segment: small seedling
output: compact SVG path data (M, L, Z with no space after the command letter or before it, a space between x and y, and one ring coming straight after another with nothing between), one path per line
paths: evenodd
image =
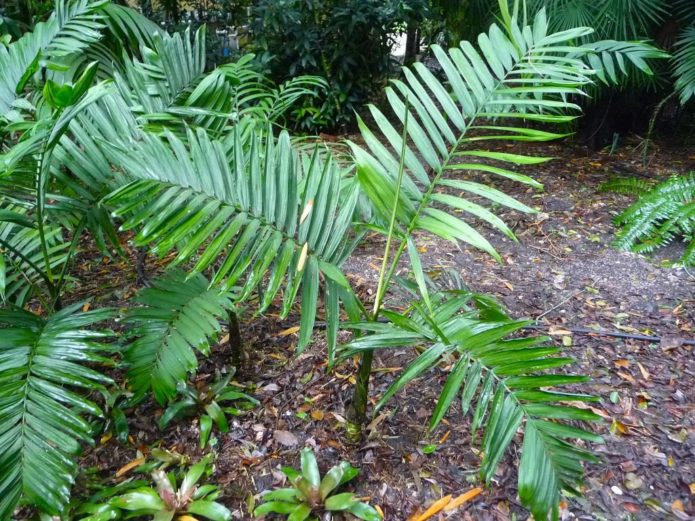
M227 413L236 416L258 404L258 400L240 391L229 383L234 374L234 369L224 377L219 376L213 384L199 388L193 388L184 384L179 385L178 390L181 399L172 403L165 411L159 421L159 425L162 430L175 419L193 414L197 411L203 412L200 417L200 447L204 448L208 443L212 430L213 422L219 431L225 433L229 431L229 425L227 421ZM236 401L238 406L225 405Z
M254 515L258 517L273 513L286 516L288 521L314 521L319 519L311 515L323 512L347 512L360 519L367 521L382 521L382 516L373 507L361 501L351 492L330 495L343 485L356 477L360 470L344 461L333 467L321 478L316 458L311 449L305 447L301 453L301 472L289 467L281 469L290 481L292 487L276 489L262 496L264 503L255 509Z

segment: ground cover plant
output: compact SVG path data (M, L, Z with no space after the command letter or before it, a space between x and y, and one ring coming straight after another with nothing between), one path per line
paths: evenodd
M310 94L321 81L307 76L276 86L249 67L248 58L206 72L204 30L168 35L127 7L100 0L58 1L52 17L0 51L0 111L2 126L0 241L2 297L0 355L0 518L10 518L19 504L55 517L65 513L78 469L76 454L102 434L90 420L103 417L103 403L122 412L147 402L170 408L161 416L163 428L184 409L200 407L200 447L207 447L213 422L223 434L239 408L225 409L227 400L255 401L229 385L232 368L220 367L220 380L195 386L200 361L209 357L226 329L229 342L238 342L237 317L272 312L282 320L299 308L298 352L311 343L320 310L324 314L328 366L357 354L360 361L345 435L359 443L367 420L369 382L375 350L410 347L417 353L378 407L424 371L446 362L454 365L430 422L438 425L455 399L473 412L474 430L482 428L482 478L489 484L518 430L524 428L519 478L520 499L536 518L558 518L561 490L573 490L581 480L584 462L595 460L585 443L601 439L575 422L597 419L591 410L570 405L594 400L589 394L551 390L554 386L582 383L586 378L553 371L570 363L542 338L518 333L529 323L511 319L494 300L459 288L442 288L425 273L413 236L419 232L476 248L499 260L501 255L458 211L474 216L513 238L512 230L496 214L497 209L469 199L472 195L525 214L534 210L487 183L464 179L461 174L476 172L539 188L537 181L510 168L544 163L548 158L488 149L492 143L545 142L563 137L562 126L577 115L579 107L567 98L582 95L601 65L618 59L640 62L654 50L639 43L576 44L591 28L583 27L552 33L543 9L526 25L501 1L503 17L473 44L432 49L443 72L442 80L418 62L385 90L389 115L371 106L371 120L359 120L362 143L352 142L350 162L339 161L323 146L308 149L279 127L295 101ZM118 258L126 242L159 259L162 271L120 310L94 307L90 301L72 299L73 270L85 240L92 240L102 255ZM195 486L210 462L204 459L192 466L177 489L175 476L156 475L157 490L148 487L111 500L110 506L161 519L199 515L215 520L229 517L216 489ZM377 285L370 300L361 298L341 267L367 233L383 234L385 243ZM325 498L324 507L373 519L380 515L348 493ZM391 306L386 294L398 285L413 295L406 306ZM315 462L304 452L303 478L320 491ZM290 515L305 519L317 505L299 502ZM396 275L405 254L411 267L406 277ZM354 339L339 344L339 330L353 330ZM313 491L303 490L304 499L313 501Z

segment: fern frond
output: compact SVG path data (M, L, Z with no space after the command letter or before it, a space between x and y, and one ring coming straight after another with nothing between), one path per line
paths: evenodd
M80 449L80 443L91 443L91 428L84 414L101 416L98 406L84 397L82 393L102 390L111 380L87 365L109 362L102 354L105 348L95 341L105 338L107 334L86 329L110 316L108 309L82 313L80 302L45 319L18 308L0 309L0 518L9 519L20 498L52 515L59 515L67 502L77 465L75 455Z
M365 322L349 324L352 329L371 332L343 346L343 356L348 356L366 349L424 347L422 352L387 389L377 405L377 410L399 391L441 364L453 365L432 416L429 428L434 429L441 421L454 402L460 400L464 414L471 412L473 437L482 430L482 476L488 483L520 427L524 429L519 477L519 491L523 504L531 510L535 519L557 519L561 489L572 490L581 480L583 472L582 463L596 460L590 452L570 440L601 441L601 437L567 423L599 419L588 410L567 405L571 401L594 401L595 397L549 389L585 381L584 377L553 373L552 369L567 366L573 360L556 356L560 349L548 345L545 337L510 338L530 322L510 320L493 303L494 313L488 317L491 304L486 298L461 290L432 294L430 311L424 301L417 302L405 313L384 312L389 323Z
M692 242L692 235L695 230L695 174L692 173L680 176L675 176L639 195L638 200L615 218L615 223L621 228L614 242L617 248L641 253L650 252L667 244L678 237L683 237ZM691 261L691 251L689 246L682 260L688 266Z
M600 185L599 191L616 193L628 195L641 195L653 188L654 183L642 178L632 178L618 177L610 179L606 182Z
M128 333L136 338L128 347L125 353L125 360L129 369L128 376L136 396L140 397L151 389L155 398L161 405L176 396L176 387L179 382L185 381L188 374L197 368L196 350L207 357L210 351L210 341L221 329L220 322L233 307L230 293L210 286L209 282L202 274L196 274L188 279L183 271L175 270L151 282L152 286L141 291L135 299L142 306L131 309L124 320L135 327Z

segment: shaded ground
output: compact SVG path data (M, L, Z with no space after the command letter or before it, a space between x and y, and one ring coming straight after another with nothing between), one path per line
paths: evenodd
M541 153L560 158L533 171L534 177L545 184L546 192L536 193L504 181L499 187L542 212L527 218L510 212L505 219L514 225L519 244L493 235L492 242L505 259L502 265L479 253L424 236L418 240L428 270L456 269L472 289L497 295L515 316L539 318L578 361L575 371L593 376L587 390L602 396L595 409L606 421L593 427L605 437L607 444L595 447L604 461L589 468L584 499L567 499L562 519L688 519L695 514L695 369L692 346L681 345L682 340L695 340L695 275L661 260L679 257L677 245L650 259L611 249L611 216L629 204L630 198L597 193L597 187L615 169L658 178L668 174L664 167L695 170L695 151L661 150L646 169L630 149L611 156L565 145L546 147ZM297 463L299 449L305 445L315 446L324 470L343 457L363 469L355 490L385 510L387 520L403 520L445 494L457 495L475 486L479 457L470 443L469 420L455 414L430 437L425 426L447 373L440 368L397 396L371 424L367 442L359 447L344 446L342 426L355 367L349 362L327 374L321 339L299 357L293 356L295 320L281 324L272 317L249 323L243 331L250 359L240 381L252 385L263 406L235 420L230 434L218 436L219 457L215 477L224 487L225 501L239 519L252 519L248 512L255 495L281 481L279 466ZM110 440L87 455L85 464L96 464L107 476L136 456L136 447L142 448L164 436L164 447L197 457L197 425L183 422L161 434L154 425L151 410L142 410L131 424L134 445L123 447ZM516 500L515 454L508 455L489 490L448 517L453 520L503 520L528 518ZM382 245L374 238L351 259L346 270L361 287L374 287ZM404 350L377 357L372 396L377 399L412 354ZM661 344L624 339L574 334L566 329L572 326L661 336ZM200 378L210 378L214 368L226 362L223 350L212 360L205 362ZM428 443L438 446L432 454L422 453Z

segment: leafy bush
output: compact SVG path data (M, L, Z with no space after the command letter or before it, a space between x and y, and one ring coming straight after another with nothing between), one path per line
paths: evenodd
M304 448L301 452L301 472L289 467L281 469L293 485L288 488L277 489L262 495L263 503L254 510L254 516L263 516L270 513L287 515L289 520L296 521L303 521L307 519L317 519L311 514L323 511L332 512L348 512L357 518L369 521L379 521L383 518L373 507L361 501L352 493L333 494L338 488L355 478L359 474L359 470L348 463L344 461L333 467L321 478L317 462L314 454L310 448Z
M643 180L630 178L612 180L602 185L601 190L639 196L637 201L615 218L614 223L621 228L614 243L618 248L639 253L648 253L666 245L678 238L684 239L687 245L681 261L688 266L695 266L695 173L675 176L655 186Z
M269 70L277 82L299 74L313 74L321 76L329 83L328 93L313 101L309 101L295 113L298 127L312 131L323 128L336 128L353 122L353 112L374 95L380 92L387 75L393 71L391 52L393 43L391 34L413 17L423 8L424 1L417 0L262 0L254 7L252 24L253 46L261 61Z

